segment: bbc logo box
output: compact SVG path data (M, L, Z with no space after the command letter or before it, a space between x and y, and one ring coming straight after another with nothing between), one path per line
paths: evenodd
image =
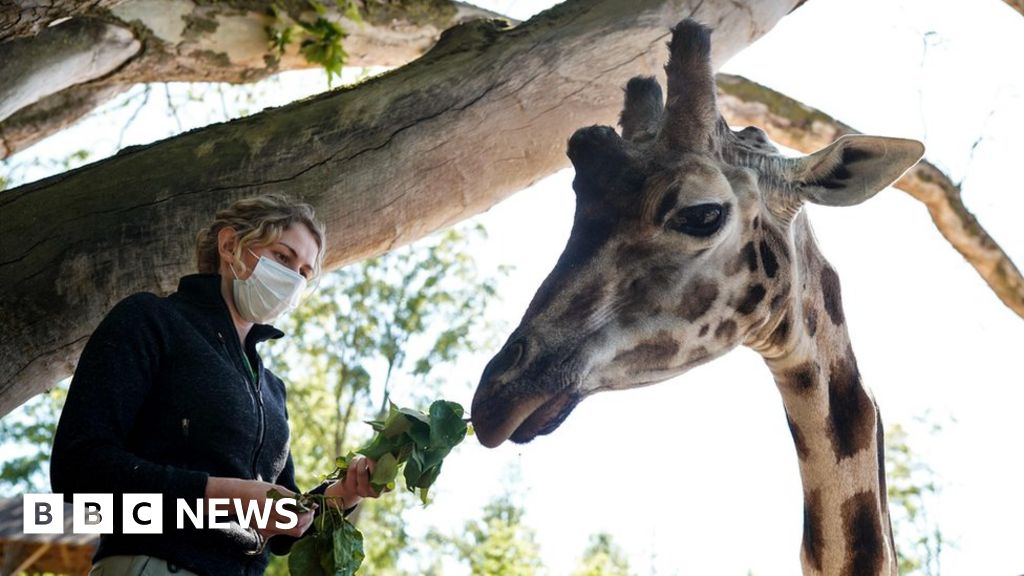
M65 530L65 509L62 494L25 494L23 498L23 534L62 534Z
M23 534L59 534L69 532L77 534L111 534L114 530L114 494L73 494L71 508L66 510L62 494L25 494L23 500ZM149 534L160 533L162 529L163 503L161 494L122 494L121 530L127 534ZM67 526L69 519L71 526Z

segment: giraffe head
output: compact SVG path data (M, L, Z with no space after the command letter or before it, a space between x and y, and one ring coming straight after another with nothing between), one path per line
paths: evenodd
M580 128L569 140L568 155L575 168L576 211L570 238L556 265L537 292L518 327L484 371L472 405L473 421L481 443L493 447L508 439L521 443L555 430L582 399L599 391L631 388L660 382L722 355L742 343L782 353L795 342L789 313L801 296L793 265L800 244L814 243L800 210L805 201L841 207L862 202L897 179L923 155L923 145L912 140L850 135L807 157L784 158L757 127L733 133L718 114L710 52L710 30L688 19L673 29L667 73L667 103L663 106L661 88L653 78L633 78L626 87L620 134L608 126Z

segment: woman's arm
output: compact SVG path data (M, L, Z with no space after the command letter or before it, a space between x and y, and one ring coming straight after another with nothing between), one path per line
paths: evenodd
M73 493L161 493L167 498L184 498L191 502L204 497L208 476L205 472L184 469L148 461L138 457L126 448L126 440L144 400L160 368L161 346L164 341L161 325L157 318L159 299L152 294L136 294L121 301L110 311L91 336L79 360L55 434L51 458L51 487L55 493L63 493L65 500L71 502Z

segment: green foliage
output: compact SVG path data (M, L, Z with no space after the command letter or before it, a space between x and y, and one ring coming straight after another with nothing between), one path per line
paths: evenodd
M308 5L317 14L314 20L292 19L282 7L272 6L271 11L275 21L266 30L272 50L280 56L294 43L298 43L299 51L308 62L322 66L327 73L329 86L335 76L339 76L348 56L341 44L348 34L335 19L331 18L326 7L318 0L307 0ZM362 22L357 3L350 0L336 0L339 11L345 18L358 23Z
M410 490L419 489L422 502L427 504L427 491L439 475L443 460L457 444L463 440L467 433L467 424L463 418L464 410L462 406L453 402L438 400L431 404L428 414L409 409L400 409L392 403L387 419L374 421L370 423L377 433L373 440L358 452L378 462L370 483L376 490L393 489L398 471L404 464L406 487ZM347 469L348 461L339 462L339 470Z
M318 514L313 525L301 539L295 542L288 557L288 566L291 574L306 576L349 576L355 574L364 559L362 534L350 523L344 519L338 509L329 506Z
M456 403L439 400L432 404L428 413L398 407L392 404L387 419L370 422L376 433L373 439L357 452L375 460L377 465L370 480L374 490L381 491L393 489L398 472L404 467L406 486L410 491L419 489L421 501L426 504L428 491L439 475L444 457L466 437L467 424L462 418L464 409ZM363 534L337 512L344 507L344 503L331 504L324 495L304 493L297 498L298 506L303 512L313 509L312 504L317 503L322 511L318 516L315 533L304 538L315 542L292 550L289 559L289 569L296 574L306 574L306 570L322 567L326 574L341 576L353 576L360 567L364 557ZM330 480L343 480L354 455L338 457L335 470L324 479ZM272 497L281 497L279 493L272 489Z
M578 567L571 576L629 576L629 564L623 552L614 542L610 534L604 533L592 534Z
M475 576L535 576L543 573L540 550L533 531L523 523L523 509L507 494L493 500L485 506L482 518L466 522L462 535L448 536L433 533L432 538L440 542L442 546L453 551L457 557L469 566L471 574Z
M892 424L887 427L885 442L885 452L889 506L897 548L900 574L909 575L938 576L941 572L941 555L944 547L953 544L947 540L941 529L928 512L935 503L940 491L935 472L911 448L909 443L910 435L901 424ZM930 432L934 435L942 430L940 425L932 424Z
M29 492L44 492L49 491L48 475L50 451L60 411L65 401L69 381L65 380L48 392L32 398L16 411L0 420L0 446L9 447L16 446L25 454L6 459L0 467L0 493L11 494Z

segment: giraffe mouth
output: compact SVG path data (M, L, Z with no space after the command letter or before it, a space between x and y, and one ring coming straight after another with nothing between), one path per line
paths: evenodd
M541 435L549 434L560 426L581 400L581 396L573 392L562 392L552 397L543 403L523 420L510 436L511 441L521 444L526 443Z
M487 403L491 406L473 405L473 422L478 439L484 446L493 448L508 440L520 444L530 442L538 436L549 434L559 427L583 397L573 390L547 395L540 395L514 405L503 403Z

